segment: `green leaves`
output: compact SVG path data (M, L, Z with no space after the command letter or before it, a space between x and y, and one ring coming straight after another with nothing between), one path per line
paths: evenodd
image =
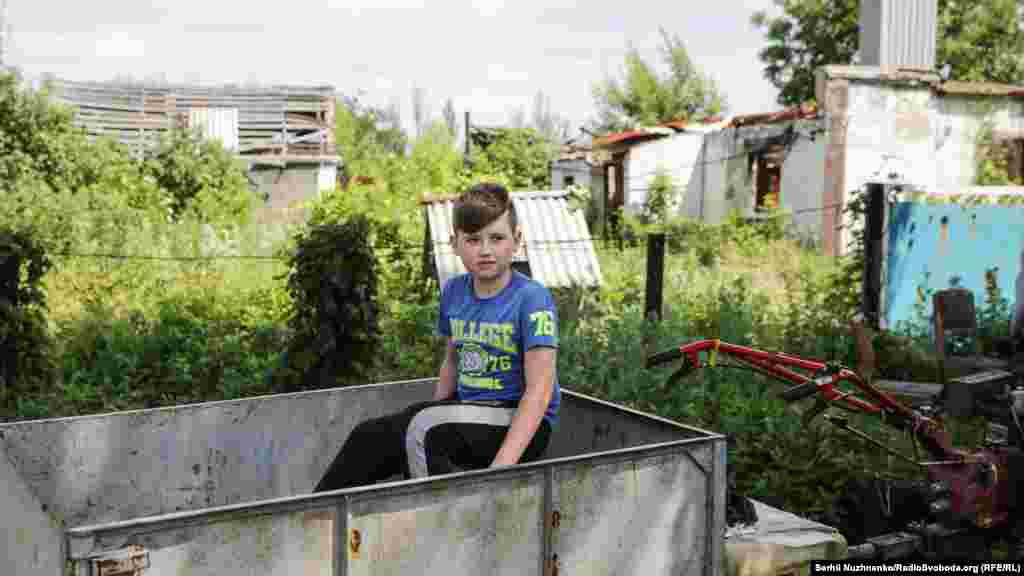
M372 221L359 214L339 224L312 226L298 236L296 249L290 260L291 271L288 277L288 289L294 300L294 313L289 323L294 337L287 350L287 363L277 376L279 389L321 388L355 383L368 372L375 358L378 341L377 264L370 242Z
M592 93L600 115L594 125L595 129L606 132L622 131L642 125L648 126L679 119L695 121L720 114L726 106L725 99L713 79L703 74L691 61L681 39L675 35L669 35L663 28L660 32L663 40L660 52L668 73L662 76L633 49L628 53L625 60L622 79L609 79L593 86Z
M952 79L967 81L985 81L1017 84L1024 78L1024 59L1020 58L1024 50L1024 32L1020 28L1018 0L988 0L968 2L961 0L939 0L939 41L937 45L937 62L938 68L947 63L952 67Z
M460 190L482 180L496 181L503 184L511 190L547 190L550 186L550 163L554 158L556 143L549 141L533 128L501 128L493 131L493 139L483 146L473 142L471 153L471 167L462 174Z
M779 90L778 103L784 106L794 106L813 100L815 96L814 74L818 68L827 65L850 64L859 46L859 0L775 0L775 5L783 11L782 15L772 18L762 11L753 16L751 22L755 28L763 31L765 45L758 54L764 66L764 76ZM1024 34L1019 25L1017 0L938 0L936 69L949 63L953 80L999 82L1015 84L1024 80Z
M148 177L162 190L169 200L172 219L181 219L187 212L202 221L217 224L235 223L244 224L249 220L252 197L246 176L231 154L219 142L204 140L199 132L175 128L162 136L159 146L152 152L148 154L141 173Z
M0 226L0 405L5 406L20 393L46 390L55 372L55 368L50 355L52 344L44 313L46 305L45 294L42 288L42 279L52 264L40 243L28 232L12 232Z

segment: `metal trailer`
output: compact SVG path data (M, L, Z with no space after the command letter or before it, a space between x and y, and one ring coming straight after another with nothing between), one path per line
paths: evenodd
M353 427L361 420L391 412L431 396L434 379L426 379L88 416L0 424L0 574L57 576L278 574L283 575L473 574L546 575L662 574L718 576L721 569L725 532L726 438L563 389L562 416L544 461L314 494L311 490Z

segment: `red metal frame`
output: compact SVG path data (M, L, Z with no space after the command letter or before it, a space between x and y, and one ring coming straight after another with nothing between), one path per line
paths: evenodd
M953 514L981 528L988 528L1005 525L1008 520L1008 505L1011 488L1006 480L1009 463L1006 449L990 448L968 451L954 447L940 418L926 415L909 407L861 378L855 371L839 366L829 378L808 376L795 372L793 368L820 373L832 367L827 363L776 352L769 352L712 339L705 339L681 345L678 350L692 367L715 366L718 352L727 354L749 365L796 385L815 382L816 391L831 403L850 411L884 415L886 423L909 431L933 457L933 462L918 463L926 469L929 480L947 482L951 491L950 504ZM841 382L847 382L867 396L869 400L855 397L837 387ZM981 471L991 471L991 480L982 480ZM700 353L708 353L708 363L700 363Z

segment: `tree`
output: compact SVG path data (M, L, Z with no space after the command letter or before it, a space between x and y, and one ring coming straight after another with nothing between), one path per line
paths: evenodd
M568 138L570 127L570 121L552 110L550 100L542 91L538 91L534 98L533 111L533 127L548 140L554 143L560 143Z
M691 60L680 38L661 29L662 41L661 54L669 73L664 76L642 59L638 51L631 49L626 56L623 80L607 79L594 85L593 94L598 110L598 118L590 124L595 131L618 131L641 125L650 125L678 119L699 120L722 113L727 107L726 100L713 79L705 75Z
M526 112L524 107L520 106L514 108L510 114L509 127L516 129L522 129L527 127Z
M429 105L426 101L425 91L421 87L417 86L413 88L412 99L412 107L414 127L417 137L422 136L427 130L429 126L431 113Z
M471 153L472 165L469 171L464 174L464 185L483 179L497 181L507 186L512 190L546 190L550 184L550 163L553 158L554 145L534 129L526 126L526 128L509 128L471 129L472 148Z
M147 152L143 172L156 183L168 198L172 215L177 219L189 211L202 220L210 218L246 222L250 214L252 198L247 178L240 165L219 141L205 139L198 130L175 127L161 136L159 146Z
M770 18L764 10L754 14L751 24L765 32L766 45L758 54L765 66L763 75L779 90L778 103L785 106L797 105L814 99L815 73L821 66L852 63L859 45L859 0L774 0L784 14ZM936 68L950 67L950 77L957 80L1017 83L1024 79L1024 33L1020 24L1021 0L938 0Z
M388 154L404 155L407 142L407 137L401 126L399 112L396 102L392 102L391 107L387 109L366 105L357 97L342 97L337 101L335 135L338 150L342 158L342 181L347 184L350 179L358 176L367 177L376 177L384 170L383 165Z
M459 122L457 118L457 114L452 99L448 98L445 102L442 111L442 115L446 126L451 136L456 139L459 132Z

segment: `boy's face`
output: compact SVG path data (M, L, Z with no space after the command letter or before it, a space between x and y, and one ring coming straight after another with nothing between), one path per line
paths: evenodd
M512 230L506 213L476 233L456 232L454 245L467 271L476 279L486 281L497 280L510 271L512 259L519 244L519 235Z

